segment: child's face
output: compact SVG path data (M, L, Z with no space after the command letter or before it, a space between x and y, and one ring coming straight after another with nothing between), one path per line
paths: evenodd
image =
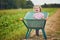
M40 8L39 7L35 7L33 8L34 12L38 13L39 11L40 13Z

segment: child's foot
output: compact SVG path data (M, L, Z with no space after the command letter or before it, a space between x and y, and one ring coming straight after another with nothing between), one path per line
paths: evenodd
M36 35L39 36L39 30L36 30Z
M39 33L36 33L37 36L39 36Z

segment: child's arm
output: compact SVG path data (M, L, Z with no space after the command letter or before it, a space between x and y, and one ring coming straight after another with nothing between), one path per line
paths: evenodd
M48 16L47 18L44 19L48 20Z

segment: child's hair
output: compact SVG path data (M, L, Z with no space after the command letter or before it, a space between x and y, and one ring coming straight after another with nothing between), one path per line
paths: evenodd
M40 12L42 12L42 7L39 5L34 5L33 8L35 7L39 7L40 8Z

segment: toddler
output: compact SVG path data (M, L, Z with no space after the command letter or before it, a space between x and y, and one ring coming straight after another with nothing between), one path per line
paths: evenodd
M35 13L33 16L35 19L39 19L44 18L44 15L41 11L41 7L39 5L35 5L33 8L33 9Z
M41 11L41 6L37 5L36 4L33 8L35 15L34 13L33 18L38 19L44 18L44 15ZM39 31L40 30L36 29L36 35L39 36Z

